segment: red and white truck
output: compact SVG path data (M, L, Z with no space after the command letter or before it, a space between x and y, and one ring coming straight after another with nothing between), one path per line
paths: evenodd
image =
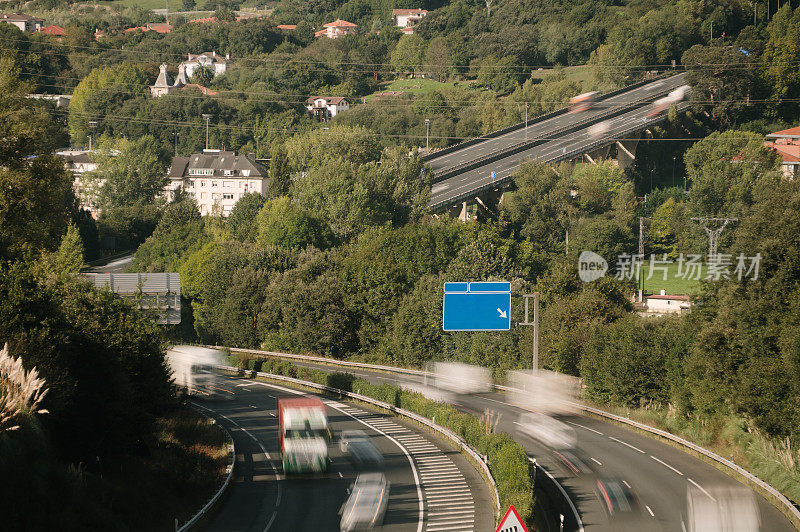
M328 442L330 434L326 409L322 401L315 397L306 396L294 398L282 398L278 400L279 424L279 431L284 473L325 472L328 467Z

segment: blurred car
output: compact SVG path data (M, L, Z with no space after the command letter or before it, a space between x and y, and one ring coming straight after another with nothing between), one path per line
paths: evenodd
M370 467L377 467L383 465L383 456L372 443L370 437L362 430L345 430L340 433L339 447L342 453L347 454L355 466Z
M575 113L588 110L592 108L598 100L599 96L598 92L594 91L592 92L584 93L574 97L570 98L568 113Z
M702 490L694 486L687 486L687 513L683 528L689 532L756 532L760 530L760 512L753 491L743 486L725 485L727 486L709 486L707 490Z
M522 413L516 423L522 433L540 442L549 448L558 450L563 449L571 449L576 446L577 440L574 429L564 423L543 414L531 413Z
M383 473L376 472L372 473L360 473L351 487L351 492L349 497L342 507L341 514L340 528L341 532L370 529L382 524L388 503L390 484L386 479Z
M576 449L563 449L559 450L553 450L553 454L557 457L560 463L574 476L583 476L592 475L595 473L594 469L584 455Z
M628 486L619 479L613 478L603 478L596 481L596 493L604 508L609 518L622 518L640 515L638 499L628 487Z
M610 124L606 121L592 125L588 129L588 134L590 138L595 139L604 135L608 133L610 129Z

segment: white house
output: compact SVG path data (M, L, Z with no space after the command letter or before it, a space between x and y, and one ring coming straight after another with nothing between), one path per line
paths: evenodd
M358 27L357 25L341 19L337 19L336 21L329 23L323 25L323 29L315 32L315 37L319 38L324 37L335 39L350 34L356 33Z
M12 24L19 28L22 32L33 32L38 31L44 27L44 20L24 14L14 13L9 14L4 14L0 15L0 21Z
M319 121L324 122L329 120L341 112L349 110L350 104L346 98L342 97L312 97L307 100L305 105L309 115Z
M393 9L392 15L396 26L400 28L404 28L404 33L413 33L413 26L428 14L428 11L423 9Z
M90 175L86 176L84 175L98 170L98 163L90 158L88 150L80 148L68 148L56 152L56 155L63 159L66 167L73 175L73 185L80 207L91 212L95 218L99 213L97 206L97 197L99 190L106 180L94 178ZM114 151L111 155L115 155Z
M211 70L216 77L225 73L228 67L231 62L229 53L224 56L219 55L214 51L200 54L188 54L188 60L181 63L184 67L187 78L191 78L197 69L202 68L207 68Z
M230 151L208 149L188 157L174 157L168 174L169 182L167 186L168 197L172 199L176 190L181 189L196 200L202 215L216 214L228 215L237 201L246 193L265 193L268 181L268 169L250 156L242 156Z
M775 151L781 158L781 170L785 178L793 179L800 176L800 127L795 127L789 129L780 131L767 135L767 141L764 143L766 147Z
M678 314L688 312L691 305L690 297L685 295L667 295L663 289L660 294L647 296L645 297L646 305L646 312L649 314Z

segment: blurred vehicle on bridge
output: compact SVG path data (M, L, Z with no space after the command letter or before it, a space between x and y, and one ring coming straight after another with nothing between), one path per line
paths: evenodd
M570 99L568 113L575 113L585 111L591 109L597 101L599 96L599 92L595 91L581 94Z

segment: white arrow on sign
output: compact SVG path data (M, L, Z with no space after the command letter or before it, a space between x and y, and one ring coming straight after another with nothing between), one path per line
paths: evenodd
M497 308L497 310L499 313L499 317L502 318L506 318L507 316L506 312L505 311L500 309L501 308Z

